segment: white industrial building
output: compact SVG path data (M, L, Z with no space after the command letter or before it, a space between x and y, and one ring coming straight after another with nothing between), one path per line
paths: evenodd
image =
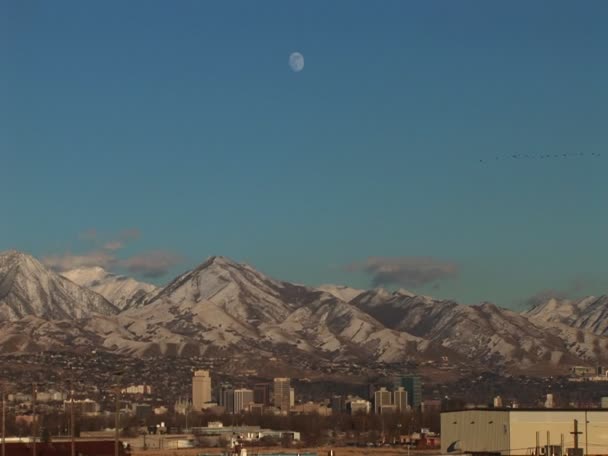
M608 409L471 409L467 410L446 412L441 413L441 448L443 454L516 455L560 456L574 453L570 450L576 446L574 431L578 426L578 455L608 455Z

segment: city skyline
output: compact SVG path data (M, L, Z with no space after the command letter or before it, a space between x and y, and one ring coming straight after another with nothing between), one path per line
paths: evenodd
M297 4L269 1L262 4L181 2L170 7L165 2L127 3L113 1L92 5L66 2L3 2L2 71L0 121L0 192L3 196L0 250L17 249L43 259L58 270L86 263L162 285L215 254L245 262L275 278L315 286L330 282L360 288L382 286L474 304L487 300L516 310L549 296L577 298L608 293L606 188L608 79L607 3L589 0L582 6L563 1L455 4L389 1L372 7L364 1L309 2Z

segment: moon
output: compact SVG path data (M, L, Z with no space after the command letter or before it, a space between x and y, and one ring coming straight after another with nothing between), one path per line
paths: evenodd
M290 54L289 59L289 65L292 71L297 72L299 72L303 70L304 66L304 58L302 54L298 52L294 52Z

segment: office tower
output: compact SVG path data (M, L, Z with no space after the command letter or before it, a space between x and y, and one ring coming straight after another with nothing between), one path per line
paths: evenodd
M224 399L224 392L228 390L232 390L233 386L229 383L223 382L225 383L221 383L218 389L217 393L218 401L218 405L223 406L225 406Z
M380 414L383 406L392 405L392 396L391 392L384 387L379 388L381 389L375 391L374 396L374 411L376 414Z
M234 413L239 413L243 411L247 411L250 405L254 403L254 391L250 389L240 388L242 389L234 389Z
M396 387L403 387L407 391L407 395L408 405L413 408L418 408L422 401L422 382L420 377L415 375L404 375L406 376L399 377L396 382Z
M254 402L257 404L261 404L266 406L270 405L271 393L271 383L256 383L253 388L254 394Z
M275 378L273 384L274 407L275 406L283 412L289 412L290 408L290 395L291 397L290 378Z
M192 399L193 409L197 411L202 410L204 404L211 401L211 380L208 370L196 370L192 380Z
M222 391L222 404L227 414L228 413L234 413L235 397L235 391L236 390L227 388Z
M395 406L397 412L403 412L407 410L407 391L402 387L398 387L393 393L393 402Z

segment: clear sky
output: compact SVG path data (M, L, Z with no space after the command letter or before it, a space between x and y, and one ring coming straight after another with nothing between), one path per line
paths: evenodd
M0 0L0 249L23 249L59 268L92 262L159 283L215 254L246 262L275 277L306 284L339 283L360 287L383 285L474 303L485 300L515 308L537 293L568 295L608 293L608 1L311 1L40 1ZM295 73L288 65L291 52L304 55L304 70Z

